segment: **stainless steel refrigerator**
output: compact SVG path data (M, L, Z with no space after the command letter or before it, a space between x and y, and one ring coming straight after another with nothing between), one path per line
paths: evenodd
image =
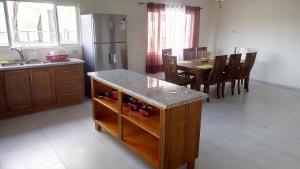
M85 61L85 67L86 92L89 97L90 93L90 82L88 76L86 76L86 73L89 72L114 69L122 68L126 69L128 68L127 55L127 24L125 15L99 14L89 14L85 15L81 15L82 46L83 58Z

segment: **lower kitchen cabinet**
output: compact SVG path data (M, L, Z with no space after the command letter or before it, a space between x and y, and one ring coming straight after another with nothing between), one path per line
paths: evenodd
M83 64L75 64L73 65L52 66L46 67L33 68L14 70L0 71L0 119L31 113L43 110L51 109L68 105L77 104L84 100L83 66Z
M35 68L37 69L32 69L29 71L30 75L31 88L32 100L33 106L39 106L46 105L50 105L55 103L55 89L54 84L53 69L51 68Z
M31 92L30 89L30 79L29 74L27 70L16 70L12 71L9 71L4 73L6 94L7 104L9 110L14 110L28 108L32 106Z
M0 72L0 113L4 112L6 107L5 104L4 100L5 101L4 89L5 91L4 86L4 79L3 74L4 73Z

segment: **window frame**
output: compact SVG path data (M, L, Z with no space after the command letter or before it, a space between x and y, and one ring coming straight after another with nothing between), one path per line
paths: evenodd
M56 20L57 32L58 36L58 40L59 46L73 46L75 43L76 45L80 44L81 40L81 33L80 29L81 24L80 19L80 8L78 3L75 5L69 2L70 3L66 2L59 2L55 3ZM75 6L76 12L77 35L77 43L75 42L65 43L61 43L60 36L59 24L58 21L59 23L58 17L57 6Z
M57 40L57 44L53 45L38 45L26 46L23 48L28 49L45 48L62 47L66 47L70 46L71 47L81 45L81 30L80 23L81 25L80 16L80 10L79 3L71 2L67 2L47 1L42 1L42 2L37 0L10 0L12 1L28 2L37 3L50 3L54 5L55 16L56 36ZM57 6L74 6L76 10L77 36L77 42L63 43L61 43L60 38L59 30L58 17ZM9 17L8 10L7 1L11 1L9 0L0 0L0 2L3 2L4 11L6 27L7 29L8 42L8 46L0 46L0 50L6 50L12 47L14 47L12 37L12 33L11 28L9 22Z
M9 19L7 14L8 12L7 7L6 0L2 0L2 1L0 0L0 2L4 3L3 4L4 16L6 29L7 33L6 31L8 39L8 41L7 46L0 46L0 50L3 49L8 49L12 46L11 43L11 39L10 35L9 31L10 33L10 28L8 19Z

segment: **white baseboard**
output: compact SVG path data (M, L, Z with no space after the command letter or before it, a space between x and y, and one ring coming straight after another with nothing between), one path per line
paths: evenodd
M269 82L264 81L255 79L250 79L253 81L254 81L270 85L276 87L285 88L286 89L300 91L300 88L295 87L286 85L279 84L275 83Z

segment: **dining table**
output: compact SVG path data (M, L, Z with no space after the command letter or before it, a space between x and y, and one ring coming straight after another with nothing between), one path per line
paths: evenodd
M201 85L204 77L209 75L214 66L214 59L207 60L199 59L195 59L193 60L178 61L177 64L177 69L180 70L184 71L190 74L194 75L195 79L195 84L194 88L195 90L200 91L201 89ZM241 61L241 64L243 64L245 60L243 58ZM227 65L229 62L228 60Z

